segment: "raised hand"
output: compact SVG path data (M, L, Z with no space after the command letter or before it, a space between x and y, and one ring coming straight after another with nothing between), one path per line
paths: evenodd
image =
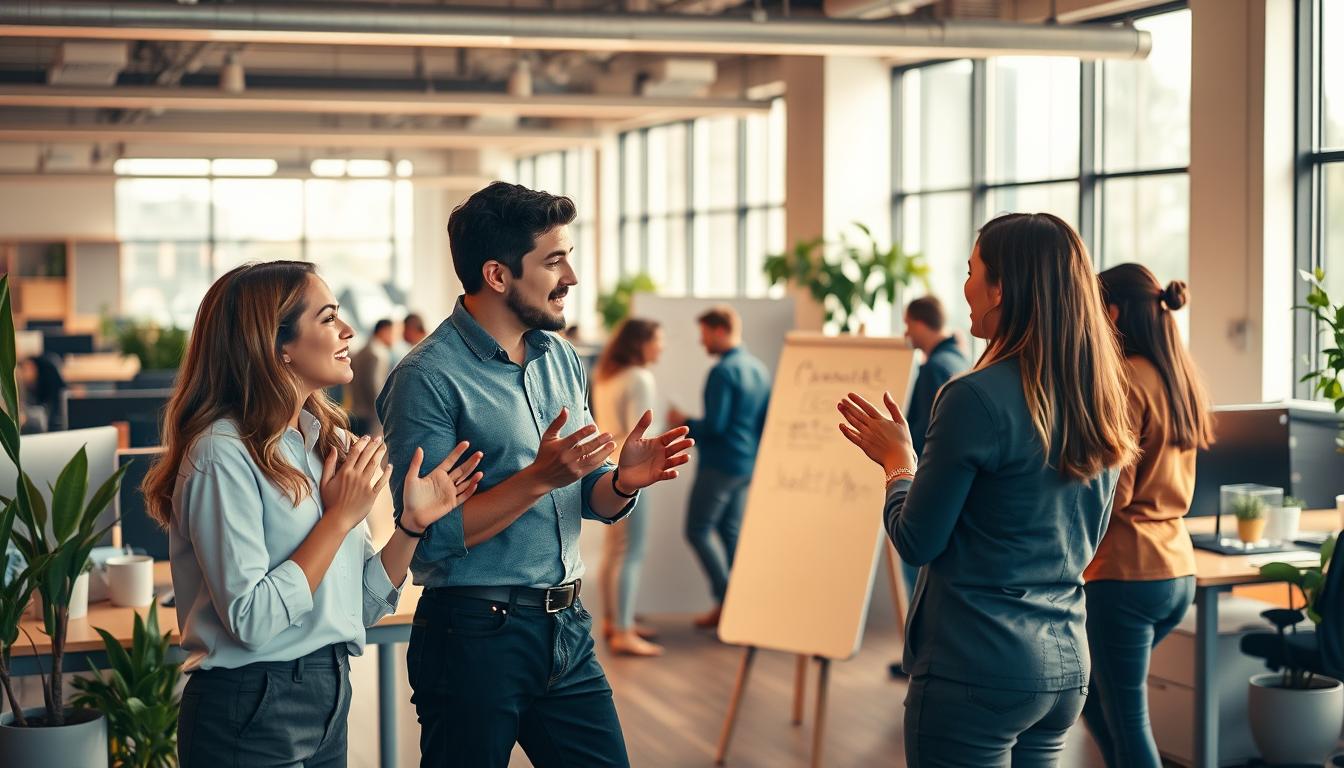
M618 461L621 490L629 492L647 487L657 482L676 478L679 474L675 468L688 462L690 457L686 453L694 444L693 440L686 437L690 430L685 426L680 426L652 438L643 436L652 422L652 411L645 411L626 439Z
M889 471L902 467L914 469L916 460L908 425L899 408L889 392L884 392L883 400L890 417L881 413L874 405L856 393L849 393L847 398L837 403L838 410L847 422L839 425L840 431L873 461Z
M599 429L591 423L564 437L560 437L560 431L568 419L568 409L564 408L543 434L537 456L529 470L548 490L570 485L601 465L615 450L616 444L611 433L596 434Z
M319 487L325 516L335 516L348 529L353 529L367 517L378 494L390 481L390 473L385 465L386 446L381 439L364 436L354 442L338 467L336 448L331 449L325 461Z
M421 477L424 453L422 448L417 448L413 454L406 474L403 492L402 526L416 533L422 532L430 525L465 502L476 492L484 473L475 471L484 455L478 450L459 465L457 463L469 447L469 442L463 441L431 472Z

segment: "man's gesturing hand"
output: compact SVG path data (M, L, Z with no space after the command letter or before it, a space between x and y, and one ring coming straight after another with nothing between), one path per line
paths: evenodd
M676 478L679 474L675 468L689 461L686 451L694 445L694 441L686 437L689 431L686 426L679 426L653 438L646 438L645 433L652 422L652 411L646 411L626 439L619 460L621 491L632 491L647 487L657 482Z
M599 466L614 452L616 445L612 435L608 433L597 434L597 427L590 424L564 437L560 437L560 431L568 419L568 409L564 408L543 434L537 456L530 468L537 480L549 490L564 487L578 480Z

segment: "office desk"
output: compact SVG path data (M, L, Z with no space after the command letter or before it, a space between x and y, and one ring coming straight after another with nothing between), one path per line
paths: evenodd
M407 582L396 612L366 630L367 645L378 645L378 708L380 765L384 768L397 768L397 686L395 658L395 646L409 641L413 616L422 588ZM90 604L86 617L69 621L63 670L74 673L87 671L89 662L101 670L109 667L102 639L93 628L103 628L128 648L132 640L135 614L147 615L148 608L116 607L105 601ZM37 657L22 630L13 650L11 674L17 676L38 674L40 658L43 672L49 668L50 641L44 633L40 619L26 619L20 625L36 643ZM184 661L185 655L177 645L180 641L176 610L159 606L160 632L171 632L175 661ZM155 562L156 594L164 594L171 586L171 574L168 561Z
M1265 582L1250 560L1272 559L1274 555L1227 556L1196 548L1195 555L1197 572L1195 597L1196 617L1195 652L1195 713L1194 768L1216 768L1218 761L1219 702L1213 684L1215 674L1219 595L1237 586ZM1305 531L1339 530L1341 516L1334 509L1304 512L1301 519L1301 528ZM1187 526L1192 533L1213 533L1215 516L1187 519ZM1224 520L1223 531L1229 530L1228 521ZM1236 531L1234 520L1229 529Z
M141 367L139 358L131 355L123 355L112 353L96 353L92 354L67 355L62 366L62 375L68 384L81 384L93 382L111 382L132 380L139 372Z

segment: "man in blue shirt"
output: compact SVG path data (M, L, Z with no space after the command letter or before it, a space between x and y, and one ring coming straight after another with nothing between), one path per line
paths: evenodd
M699 462L689 501L685 534L709 580L716 607L694 621L697 627L710 628L717 626L727 586L770 395L771 376L764 364L741 347L741 321L736 311L727 305L710 309L698 317L702 344L708 353L721 358L708 375L704 393L704 418L688 420L673 408L669 424L686 424L699 446Z
M416 446L424 447L423 467L435 466L462 440L484 455L480 492L425 531L410 568L415 582L426 587L416 611L407 657L414 704L422 726L421 750L423 766L507 766L515 742L521 744L535 766L628 766L628 759L609 684L593 653L590 616L578 598L584 569L578 553L581 518L613 523L629 512L640 489L675 477L692 443L685 428L645 438L653 414L646 412L629 435L616 463L609 461L617 445L613 435L599 432L587 410L586 374L573 348L553 332L563 330L566 293L578 281L570 261L573 246L567 228L577 215L571 200L497 181L474 194L451 214L448 227L454 266L465 290L451 316L399 362L377 402L391 461L394 500L400 498L406 470Z

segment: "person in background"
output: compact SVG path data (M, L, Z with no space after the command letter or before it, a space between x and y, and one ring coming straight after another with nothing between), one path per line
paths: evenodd
M1101 293L1127 361L1129 417L1141 449L1140 457L1122 470L1116 490L1113 517L1095 556L1086 571L1087 628L1092 660L1092 684L1083 715L1109 768L1159 768L1161 764L1148 715L1146 682L1152 649L1183 619L1194 596L1194 550L1183 520L1189 510L1195 482L1196 453L1213 443L1213 429L1208 397L1195 366L1181 340L1173 313L1185 305L1189 297L1185 282L1173 281L1164 288L1147 267L1127 262L1100 273Z
M350 386L351 427L357 434L382 435L382 427L376 411L375 401L389 374L393 340L393 322L388 319L380 319L375 323L371 337L365 345L350 361L353 377Z
M946 323L944 309L937 297L930 295L914 299L908 304L904 315L905 337L924 355L913 386L906 414L916 458L922 454L935 399L940 389L949 381L969 368L971 363L959 347L954 336L945 330ZM904 563L907 590L912 596L918 570Z
M179 715L178 758L183 768L236 764L259 768L300 765L327 768L346 765L348 712L351 699L348 656L362 654L366 628L395 610L418 536L476 491L479 452L453 470L468 446L461 443L435 471L419 477L423 451L416 451L402 498L404 512L387 544L375 553L365 519L390 476L383 463L385 448L377 438L355 437L344 430L344 413L324 395L325 388L350 382L349 344L354 332L340 317L330 290L307 262L281 261L239 266L216 281L203 298L175 390L165 410L164 458L150 467L142 487L150 516L168 528L172 575L188 675Z
M20 361L16 379L21 392L21 408L22 414L21 429L22 433L31 433L63 430L65 426L61 404L62 395L68 387L57 364L48 356L41 355L26 358Z
M699 447L699 462L689 500L685 534L707 576L715 605L709 612L695 619L696 627L715 628L719 622L769 400L771 380L767 367L743 347L741 340L741 319L730 306L717 306L698 316L702 345L710 355L720 358L709 373L704 392L704 418L690 419L673 407L669 414L669 424L686 424Z
M428 335L425 326L422 316L413 312L407 314L402 321L401 328L401 338L392 345L392 349L389 359L389 370L395 367L411 349Z
M971 333L989 344L973 370L945 384L937 399L918 469L911 432L891 394L884 395L885 413L856 393L839 402L841 432L884 470L887 488L884 515L888 535L905 560L924 567L907 621L904 666L911 678L905 708L906 765L1035 768L1056 765L1067 733L1082 711L1090 674L1082 574L1106 528L1118 474L1137 452L1125 405L1124 363L1101 301L1097 280L1081 239L1066 222L1050 214L1008 214L986 223L972 252L964 291L971 311Z
M593 376L592 395L595 423L615 435L626 435L646 412L653 412L656 401L656 384L649 367L659 362L663 347L662 331L658 323L631 317L620 325L600 357ZM636 513L607 529L599 576L605 614L602 633L614 653L635 656L659 656L664 649L648 639L653 633L635 625L635 608L640 574L645 552L649 516L647 510L639 510L637 502ZM658 425L650 425L655 432L659 431Z
M453 267L465 291L449 318L412 350L393 372L378 401L392 460L393 502L415 445L422 445L431 462L448 453L457 440L468 439L491 457L480 493L425 531L412 565L416 583L426 587L418 604L406 656L413 701L421 726L420 750L422 766L506 767L517 743L536 767L630 765L610 685L594 652L591 618L580 597L584 567L578 542L583 518L614 524L630 512L641 489L676 478L692 444L684 428L646 437L653 415L646 411L619 445L613 433L601 433L589 415L587 373L574 349L557 332L565 327L566 296L579 279L572 265L573 244L568 228L578 214L571 199L496 181L473 194L450 214L448 228Z

